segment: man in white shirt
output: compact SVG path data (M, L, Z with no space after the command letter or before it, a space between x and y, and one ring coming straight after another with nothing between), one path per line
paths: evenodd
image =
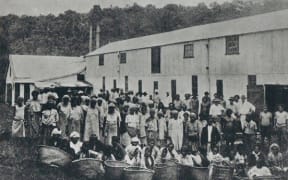
M277 129L279 144L281 144L281 142L287 142L288 138L286 137L288 137L287 132L287 128L286 128L287 126L288 114L284 109L282 105L279 105L278 107L278 111L275 112L275 118L274 116L275 124L275 128Z
M169 93L170 92L166 92L166 97L163 98L162 102L164 106L164 107L168 108L170 103L172 102L172 99Z
M252 113L255 112L256 109L254 105L247 101L245 95L242 95L241 98L241 102L239 103L239 107L238 112L240 117L241 125L242 129L243 129L246 122L246 117L247 115Z
M215 119L215 124L217 128L220 131L218 132L222 132L221 120L221 116L224 115L225 110L223 106L220 104L221 100L217 98L213 100L213 104L211 106L209 114L211 116Z

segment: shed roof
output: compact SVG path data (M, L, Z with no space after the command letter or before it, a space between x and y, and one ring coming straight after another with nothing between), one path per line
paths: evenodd
M245 17L240 18L231 20L208 24L196 26L168 32L151 35L135 38L119 41L113 42L106 45L86 55L87 56L92 56L101 54L117 52L138 49L147 48L155 46L160 46L179 43L206 39L213 38L222 37L232 35L236 35L259 32L275 30L288 28L288 10L281 10L268 13Z
M85 62L82 57L75 57L53 56L48 56L26 55L10 55L9 59L10 59L11 68L14 74L14 80L18 82L31 82L42 81L60 78L65 77L85 71Z

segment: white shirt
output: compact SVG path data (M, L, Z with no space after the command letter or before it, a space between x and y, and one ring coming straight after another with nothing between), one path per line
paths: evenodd
M284 126L286 125L286 121L288 118L288 113L286 111L282 111L282 112L277 111L275 114L276 126L279 127Z
M126 117L126 121L125 121L128 125L128 127L137 128L138 128L139 124L139 117L138 119L137 115L132 114L134 115L128 114Z
M209 115L211 115L215 117L216 116L222 115L223 111L225 111L225 110L222 105L218 104L218 105L213 104L213 106L212 104L210 110Z
M239 114L242 115L246 115L250 113L251 112L255 112L255 108L256 109L254 105L247 101L243 102L245 103L240 102L239 104L239 108L238 111L239 109Z
M212 135L212 131L213 127L212 124L210 127L209 124L207 128L208 130L208 142L211 142Z
M261 176L270 176L272 175L270 170L268 170L270 169L264 166L262 168L258 168L255 166L253 167L249 170L247 174L248 174L249 179L253 179L254 177Z
M81 151L82 145L83 143L79 141L75 144L72 142L70 142L70 148L74 150L75 154L77 154Z

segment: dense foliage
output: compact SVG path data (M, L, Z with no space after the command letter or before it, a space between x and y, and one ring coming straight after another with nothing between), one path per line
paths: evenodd
M102 9L98 6L94 6L88 14L82 14L69 10L57 16L53 15L41 16L24 16L9 15L0 17L0 22L3 26L3 30L0 29L0 53L9 52L15 54L61 55L70 56L79 56L87 53L89 44L89 23L94 25L99 23L101 27L101 46L113 41L151 34L155 33L164 32L186 27L219 21L271 11L288 8L288 0L264 0L258 1L236 0L221 4L213 3L208 6L203 3L193 7L185 7L180 5L170 4L162 8L157 8L152 5L142 7L136 4L130 7L120 8L115 7L111 8ZM8 42L9 48L4 47Z

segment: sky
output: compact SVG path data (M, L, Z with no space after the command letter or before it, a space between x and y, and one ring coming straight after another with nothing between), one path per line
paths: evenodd
M9 14L24 15L29 15L34 16L52 14L58 15L58 14L70 9L82 13L90 12L89 11L93 6L99 4L102 8L114 6L123 7L127 5L132 5L136 3L140 5L145 6L148 4L152 4L158 7L162 7L169 3L179 4L187 6L192 6L196 5L202 1L208 5L213 2L222 3L226 1L233 1L231 0L0 0L0 16Z

